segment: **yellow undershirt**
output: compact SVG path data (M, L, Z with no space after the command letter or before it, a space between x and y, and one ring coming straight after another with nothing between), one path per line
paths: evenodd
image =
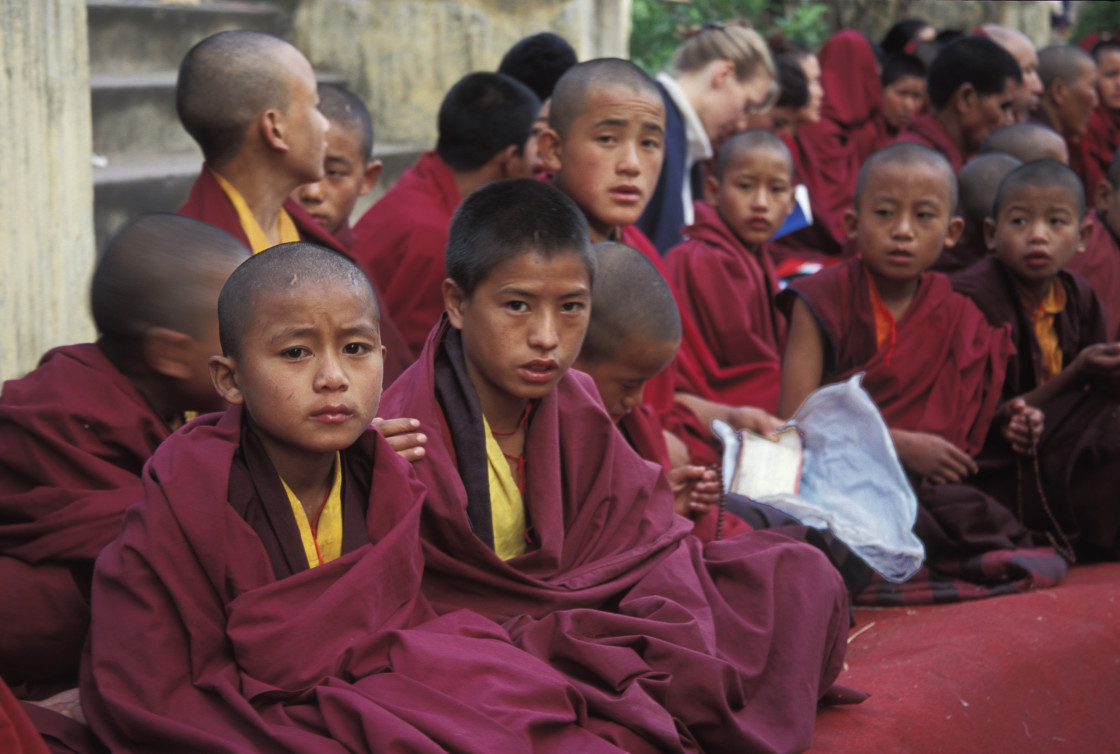
M332 485L318 517L317 527L313 530L302 503L286 483L281 479L295 518L309 565L313 567L334 560L340 556L342 543L342 524L341 497L342 477L340 453L336 452Z
M1046 296L1032 314L1034 330L1040 348L1042 371L1041 382L1045 382L1060 373L1063 367L1063 358L1059 340L1055 327L1055 317L1065 309L1067 303L1064 288L1059 282L1055 280Z
M508 462L496 440L486 419L483 416L486 441L486 445L493 534L496 554L505 561L524 553L528 547L525 537L526 519L524 503L517 482L513 476Z
M257 221L246 201L235 187L217 172L209 170L233 206L239 222L247 237L251 250L255 254L274 245L268 239L266 234ZM278 227L280 238L279 243L297 242L301 240L298 230L289 214L281 207L278 222Z

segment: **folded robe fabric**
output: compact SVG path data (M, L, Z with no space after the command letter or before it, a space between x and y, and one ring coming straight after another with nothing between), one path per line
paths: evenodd
M1066 269L1079 275L1089 282L1099 298L1106 312L1108 324L1106 332L1106 339L1113 342L1120 341L1120 244L1106 223L1105 215L1095 210L1086 216L1093 224L1092 233L1084 252L1075 254L1068 264Z
M972 155L962 155L951 139L949 133L937 117L931 111L912 118L902 130L896 139L896 143L918 143L938 151L949 160L955 174L959 173L966 161Z
M467 607L504 622L517 644L565 672L585 695L592 713L637 733L651 751L790 751L808 748L818 698L829 689L842 662L848 614L844 587L838 574L815 548L766 531L705 544L686 535L690 525L672 512L671 494L661 470L639 458L613 426L588 376L571 370L532 410L525 439L526 503L531 542L527 553L503 562L485 542L486 532L472 529L471 510L489 505L485 472L464 474L464 455L477 457L483 439L474 427L481 420L477 396L465 373L458 336L444 320L432 333L421 359L384 395L383 411L418 418L429 439L426 459L415 468L428 490L421 529L425 555L424 592L441 613Z
M82 667L82 706L95 733L112 749L134 752L575 751L615 750L580 724L587 708L568 681L511 645L505 632L492 622L464 610L436 618L419 591L422 564L417 527L424 491L383 438L369 431L344 456L355 453L372 463L372 488L365 517L367 543L328 563L277 580L260 537L227 499L240 436L242 412L238 407L200 418L167 440L144 471L144 498L127 512L120 538L105 550L94 574L92 635Z
M145 398L93 343L55 348L43 356L38 367L22 379L5 382L0 400L0 584L0 674L11 684L66 682L73 686L88 626L89 577L98 554L117 534L125 508L139 497L141 467L170 431Z

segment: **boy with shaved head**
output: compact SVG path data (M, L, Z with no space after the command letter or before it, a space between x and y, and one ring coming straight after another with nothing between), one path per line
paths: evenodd
M176 92L177 109L181 122L202 149L205 163L185 203L176 211L224 229L247 244L255 253L279 243L309 240L345 254L348 250L290 196L298 186L323 178L328 123L318 108L319 96L312 66L296 48L280 39L258 31L222 31L199 42L185 56L180 67ZM381 324L387 349L386 378L390 382L412 360L393 322L387 316Z
M223 289L218 304L223 354L209 361L213 387L232 405L226 412L198 418L158 449L143 475L143 492L94 572L92 633L82 669L82 704L94 732L111 749L137 752L194 751L615 751L587 729L586 705L563 676L511 645L504 629L466 610L439 619L419 592L423 564L417 534L423 491L388 442L368 428L380 401L383 357L375 295L364 274L346 257L313 244L293 243L268 249L239 266Z
M996 152L978 156L965 165L958 175L959 195L956 212L965 223L960 237L954 245L943 249L931 269L946 274L965 268L988 255L988 251L984 237L984 222L989 215L999 184L1005 175L1023 162L1008 154Z
M1024 163L1044 159L1050 159L1069 165L1069 149L1064 139L1052 129L1038 123L1026 122L1001 127L988 134L981 143L979 151L981 155L995 153L999 153L1011 156Z
M219 291L226 278L250 252L226 232L192 219L166 214L139 217L116 234L99 261L91 286L92 311L100 336L98 342L51 349L27 377L6 382L0 395L0 581L5 585L0 594L0 673L11 685L30 684L26 695L46 696L52 683L75 685L79 658L89 624L89 577L95 558L117 533L123 512L140 494L140 470L157 446L184 421L184 412L218 410L225 406L208 381L206 360L219 351L215 308Z
M1097 86L1097 67L1092 57L1074 45L1054 45L1039 52L1039 73L1045 89L1039 108L1032 113L1031 120L1055 131L1066 141L1069 155L1069 166L1081 177L1086 195L1093 190L1102 176L1100 170L1088 160L1084 138L1092 111L1098 105Z

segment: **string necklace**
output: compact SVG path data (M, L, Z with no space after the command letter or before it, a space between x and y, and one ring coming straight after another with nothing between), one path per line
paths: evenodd
M502 454L507 460L516 462L517 466L517 485L519 494L524 495L525 471L524 448L523 442L522 453L517 455L506 453L503 449ZM505 432L501 432L495 431L491 426L491 433L495 438L502 437L510 437L516 434L525 427L532 409L533 401L526 402L525 410L518 424L513 431Z
M1052 526L1054 531L1043 532L1059 555L1071 565L1077 563L1074 549L1068 537L1063 530L1049 505L1042 485L1037 443L1033 426L1028 425L1028 430L1031 447L1029 454L1032 460L1032 468L1035 479L1037 493L1042 507ZM1018 515L1019 520L1027 529L1024 515L1023 484L1023 465L1021 455L1016 453L1017 488L1016 486Z

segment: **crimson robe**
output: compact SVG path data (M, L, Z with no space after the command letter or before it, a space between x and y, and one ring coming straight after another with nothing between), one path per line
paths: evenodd
M773 533L755 532L705 545L687 534L690 524L672 512L671 495L662 470L640 458L613 426L589 376L572 370L535 406L527 425L524 451L529 548L525 554L503 562L490 546L489 491L479 400L466 373L461 337L444 320L433 332L419 361L383 397L384 410L418 417L429 438L426 457L414 467L428 489L421 528L425 557L423 590L440 613L467 607L504 622L517 644L568 674L588 699L592 711L633 731L650 751L801 750L809 746L818 697L829 688L842 664L848 615L841 578L816 549Z
M962 236L952 247L944 248L931 268L934 271L947 275L966 268L989 255L989 251L982 238L970 240Z
M687 239L666 254L665 265L678 296L678 304L695 323L711 358L702 366L704 383L720 402L733 406L752 405L776 415L780 388L780 363L785 344L787 322L774 303L779 288L777 276L767 243L756 252L747 249L723 221L714 207L698 201L695 206L695 223L684 230Z
M22 708L6 684L0 679L0 750L8 754L46 754L49 750Z
M444 311L441 287L446 275L445 252L452 215L462 200L452 171L433 150L424 154L362 217L353 229L359 240L353 248L353 256L368 275L376 275L385 290L385 305L396 321L414 357L419 355L429 332Z
M243 410L234 408L196 420L166 441L145 469L143 498L127 512L119 538L103 552L93 577L93 626L82 669L82 706L95 733L114 750L240 752L447 751L614 751L582 726L587 707L565 678L511 645L504 629L466 610L437 617L419 591L423 563L417 533L424 492L403 460L373 431L342 453L346 469L342 496L365 499L364 523L353 533L366 540L332 562L280 576L250 510L290 513L290 503L266 492L279 481L266 456L263 469L241 443ZM364 474L365 490L349 485ZM253 499L246 507L238 502L246 493Z
M1088 281L1099 298L1107 314L1106 339L1113 342L1120 341L1120 244L1106 223L1105 218L1098 210L1088 214L1093 224L1092 234L1084 252L1075 254L1066 269L1076 273Z
M894 143L917 143L931 148L939 152L949 160L955 174L959 173L963 167L968 156L962 155L942 123L931 111L914 117L907 124L897 137Z
M1109 109L1102 103L1097 106L1090 115L1086 133L1083 138L1087 160L1088 175L1085 185L1087 196L1091 202L1100 181L1106 177L1116 151L1120 144L1120 112Z
M1045 414L1045 426L1038 444L1038 479L1030 461L1022 462L1006 446L992 443L985 449L978 484L1018 513L1028 527L1063 545L1063 534L1083 557L1116 559L1120 552L1120 509L1110 491L1120 488L1120 417L1115 394L1102 388L1075 389L1038 406ZM1030 315L1021 304L1010 277L997 258L991 257L952 277L954 288L973 299L993 326L1009 326L1018 353L1009 366L1003 388L1005 399L1029 392L1041 384L1041 352ZM1055 318L1055 327L1065 367L1087 346L1107 341L1105 313L1097 295L1082 277L1062 270L1056 280L1065 290L1067 305ZM1037 492L1041 485L1045 500Z
M834 264L841 252L844 235L842 217L835 218L825 202L825 187L817 154L807 147L807 142L802 139L799 129L797 134L791 137L784 134L780 135L790 152L792 159L792 182L794 186L803 185L808 193L812 218L810 225L772 240L769 244L771 254L779 270L789 269L796 271L808 262L825 265Z
M230 233L248 246L248 238L233 206L210 170L204 167L192 187L186 202L175 213L194 218L215 226ZM364 269L380 304L380 330L382 344L387 348L384 367L384 383L388 386L412 361L412 356L386 304L377 279L370 275L370 270ZM283 208L291 217L302 239L326 247L358 262L356 255L320 225L292 197L284 200Z
M89 577L98 554L117 534L124 509L140 496L140 470L157 446L168 436L170 430L135 386L115 367L94 343L55 348L43 356L38 367L24 378L5 382L0 400L0 584L0 674L9 684L49 684L56 681L73 687L89 621ZM34 696L48 695L58 689L44 688L43 694L28 690Z

